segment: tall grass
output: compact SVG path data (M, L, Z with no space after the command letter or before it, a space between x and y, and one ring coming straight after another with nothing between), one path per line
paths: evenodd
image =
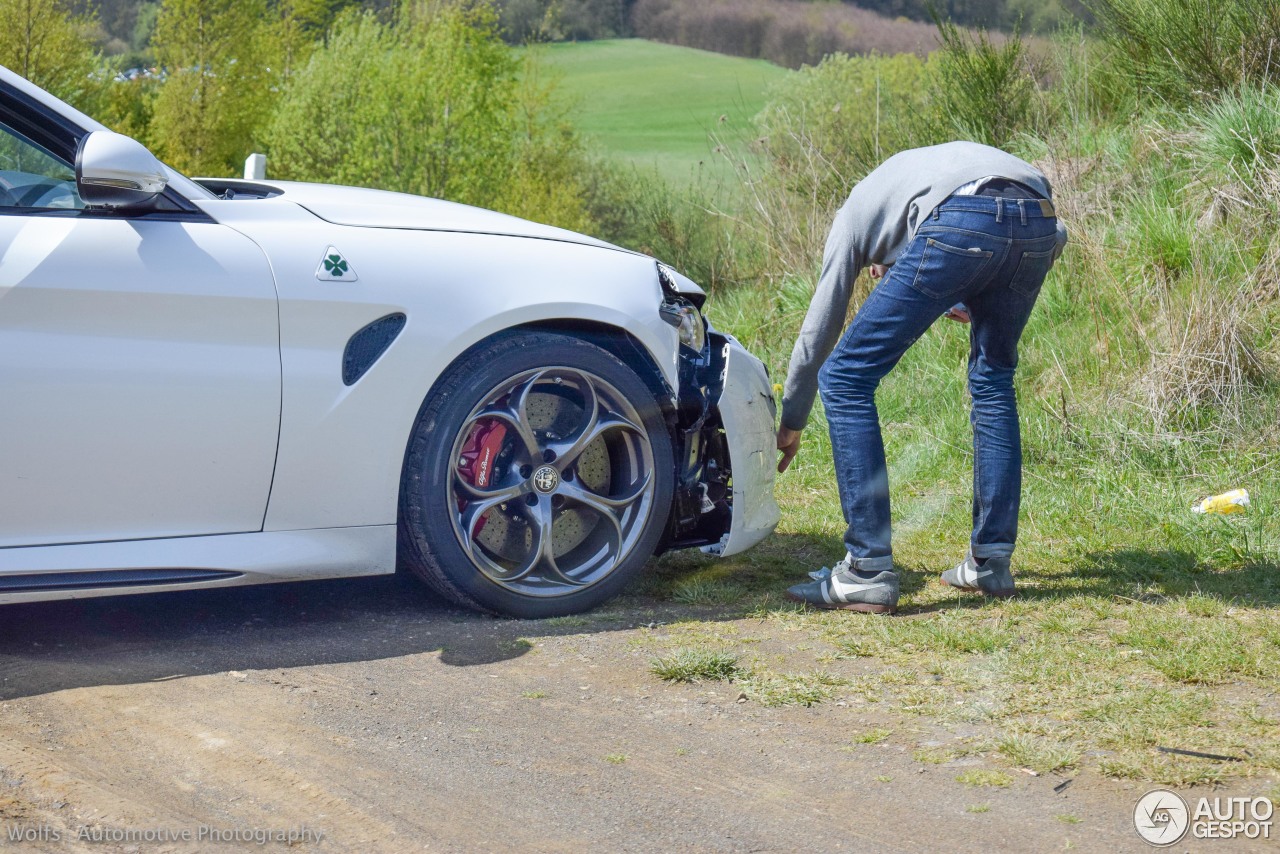
M1180 105L1213 97L1217 93L1245 83L1265 85L1275 81L1280 73L1280 0L1091 0L1090 5L1101 23L1103 32L1118 49L1126 71L1141 87L1161 100Z
M943 121L956 136L1004 148L1028 127L1033 116L1033 100L1036 93L1025 44L1017 33L997 44L986 32L967 33L949 21L939 19L938 26L942 48L937 57L937 78L939 85L934 96Z

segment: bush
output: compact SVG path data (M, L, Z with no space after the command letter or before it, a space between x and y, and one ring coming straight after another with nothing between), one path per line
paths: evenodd
M1194 136L1194 147L1209 182L1215 185L1225 182L1235 184L1252 200L1260 200L1274 187L1277 169L1280 165L1280 90L1246 85L1224 95L1217 101L1193 113L1189 122Z
M1090 0L1105 37L1118 49L1126 72L1149 94L1175 105L1186 105L1246 83L1264 85L1276 79L1280 71L1276 58L1280 42L1280 0Z
M275 101L273 89L278 81L272 70L272 31L262 23L267 19L267 0L163 0L152 45L158 60L169 72L154 98L149 140L159 156L178 170L197 175L237 175Z
M396 25L385 25L370 13L346 12L330 32L330 37L289 84L267 134L270 172L277 177L357 185L432 196L498 209L569 228L590 229L583 178L585 156L577 137L556 106L552 86L542 83L533 65L524 70L498 36L496 17L486 5L444 5L437 7L401 7Z
M853 185L888 156L900 150L941 141L931 105L931 77L927 63L908 53L894 56L831 56L815 67L807 67L778 85L769 104L756 119L757 138L749 143L750 153L738 155L737 164L749 204L749 215L741 227L768 258L768 270L775 274L809 272L820 259L822 246L833 215ZM740 152L749 146L741 142L732 148Z
M91 15L79 15L74 12L81 4L51 0L0 0L0 63L55 95L84 109L91 109L98 88L91 77L100 63L88 37L98 24Z
M722 188L710 184L699 172L677 188L667 183L656 171L596 161L590 167L586 181L586 201L597 234L604 239L667 262L704 287L712 290L747 280L756 254L741 237L737 221L720 211L716 201L722 194Z
M1016 33L997 45L985 32L969 34L952 23L940 20L938 26L942 47L935 64L937 89L934 94L943 123L957 136L1001 148L1005 147L1032 123L1035 82L1031 75L1025 44Z
M546 41L583 40L614 38L629 35L627 9L628 3L623 0L501 0L496 3L502 33L507 42L513 44Z
M1042 113L1037 123L1046 128L1065 125L1070 136L1077 136L1101 122L1109 122L1133 115L1136 99L1132 79L1117 70L1116 47L1096 38L1079 26L1063 28L1056 33L1045 58L1044 75L1046 85L1040 105Z

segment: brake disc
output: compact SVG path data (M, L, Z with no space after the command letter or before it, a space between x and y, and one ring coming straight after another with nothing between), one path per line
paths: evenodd
M504 504L484 514L485 524L475 540L496 558L517 563L523 561L533 544L533 533L526 518L519 510ZM582 428L583 414L581 406L563 394L549 391L531 394L526 405L529 422L538 436L559 440ZM565 555L584 542L602 521L594 511L570 505L556 509L552 529L553 554ZM603 437L599 437L585 448L572 468L575 478L584 488L601 495L609 494L612 474L607 444Z

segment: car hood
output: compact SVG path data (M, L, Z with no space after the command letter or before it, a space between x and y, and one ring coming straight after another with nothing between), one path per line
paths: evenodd
M334 224L362 227L464 232L524 237L560 241L620 251L628 251L603 241L570 231L479 208L432 198L379 190L319 184L269 181L271 187L279 190L284 198L306 209L316 216Z

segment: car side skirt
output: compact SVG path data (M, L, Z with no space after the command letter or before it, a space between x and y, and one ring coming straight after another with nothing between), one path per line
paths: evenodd
M243 585L296 580L388 574L395 571L396 527L392 525L268 532L100 543L0 549L0 604ZM37 576L47 576L49 584L41 584Z

